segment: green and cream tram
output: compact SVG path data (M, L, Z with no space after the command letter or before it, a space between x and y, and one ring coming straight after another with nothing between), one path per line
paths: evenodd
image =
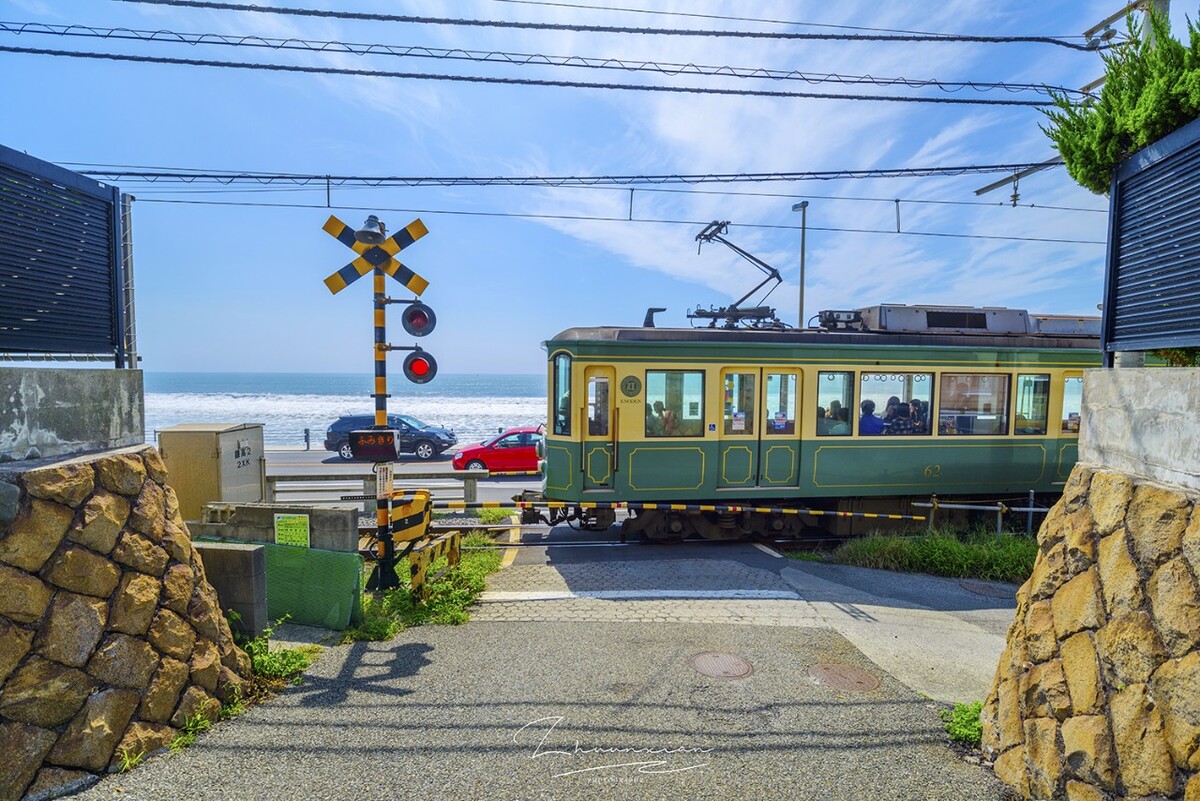
M823 328L806 330L621 328L572 328L547 341L549 386L544 496L557 501L783 506L846 511L890 510L931 497L994 498L1059 493L1076 459L1083 369L1100 365L1097 318L1040 316L1013 309L882 305L852 312L822 312ZM774 515L637 509L626 526L654 538L671 539L695 533L719 539L759 534L793 534L819 520ZM578 514L591 524L611 524L613 511L579 509Z

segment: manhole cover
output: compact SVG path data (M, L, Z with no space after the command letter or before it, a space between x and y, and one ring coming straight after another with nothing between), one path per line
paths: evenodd
M743 678L752 674L753 666L747 661L736 655L718 652L706 652L695 655L691 660L691 666L700 673L712 677L734 679Z
M880 680L875 676L859 668L844 664L836 663L824 663L811 666L807 672L815 684L835 689L859 692L865 692L873 690L880 686Z
M960 587L975 594L988 597L1007 599L1013 599L1014 593L1011 589L982 582L965 580L961 580L957 582Z

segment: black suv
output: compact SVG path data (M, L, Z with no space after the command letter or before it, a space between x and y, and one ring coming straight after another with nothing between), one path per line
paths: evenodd
M454 432L441 427L428 425L410 416L388 414L388 427L397 431L402 452L415 454L419 460L429 460L457 443ZM327 430L324 446L326 450L335 451L346 461L353 458L349 442L349 433L354 430L367 429L374 427L374 415L341 416Z

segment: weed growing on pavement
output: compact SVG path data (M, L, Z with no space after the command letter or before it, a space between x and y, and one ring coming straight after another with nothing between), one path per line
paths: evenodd
M1022 583L1030 576L1038 549L1035 538L1023 535L998 535L981 531L958 533L946 529L914 536L875 535L847 541L832 554L833 561L848 565L959 578L967 578Z
M942 709L939 714L944 723L944 727L952 742L972 748L978 749L981 744L982 725L981 720L982 701L977 701L969 704L955 703L953 709L948 710Z
M129 771L138 766L143 760L145 756L145 751L133 752L127 749L123 749L118 754L118 758L119 772L124 773Z
M203 714L198 712L186 718L178 736L169 744L170 753L177 753L193 744L199 734L211 728L211 721Z
M297 648L271 650L270 639L274 636L275 628L287 621L287 615L266 628L259 637L249 638L240 634L239 628L231 624L240 622L240 617L233 609L226 612L235 634L235 640L250 658L252 671L250 676L222 706L220 719L224 720L242 713L250 706L266 700L287 686L299 684L303 674L322 651L319 645L304 645Z
M303 673L321 652L321 648L313 644L294 648L270 650L270 639L274 634L274 627L283 623L288 618L284 617L273 625L266 627L261 635L244 643L242 647L250 658L254 676L261 679L289 684L298 684Z
M473 531L463 538L462 545L483 550L463 550L459 564L449 570L437 580L429 584L429 596L425 603L419 603L407 585L382 593L365 595L363 601L363 623L345 632L344 641L363 640L388 640L405 627L428 623L457 625L469 620L467 608L475 602L486 586L486 576L499 569L501 558L499 550L489 536ZM428 573L432 576L447 566L444 558L432 564Z

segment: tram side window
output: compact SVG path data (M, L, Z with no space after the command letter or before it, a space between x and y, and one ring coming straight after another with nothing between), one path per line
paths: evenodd
M647 370L646 375L646 437L683 437L702 436L704 431L704 373L700 371L661 371Z
M1016 405L1014 411L1014 435L1045 435L1047 431L1050 379L1049 374L1018 374L1017 381Z
M963 374L943 373L941 377L941 400L938 421L938 434L953 435L973 435L993 436L1007 434L1009 388L1010 376L999 374Z
M725 435L736 434L756 434L755 409L756 405L755 394L755 374L728 373L724 375L724 431Z
M922 436L931 434L930 413L933 403L933 373L862 372L861 377L861 399L859 410L859 433L863 435L879 434L886 435Z
M571 435L571 406L570 389L571 357L566 354L559 354L554 358L553 367L553 392L552 396L554 404L554 434L559 435Z
M851 414L854 407L854 374L850 372L823 372L818 372L817 405L817 427L816 432L818 436L848 436L852 433L851 424Z
M1080 417L1082 406L1083 376L1067 376L1064 381L1064 389L1062 413L1061 430L1064 433L1078 434L1080 429Z

